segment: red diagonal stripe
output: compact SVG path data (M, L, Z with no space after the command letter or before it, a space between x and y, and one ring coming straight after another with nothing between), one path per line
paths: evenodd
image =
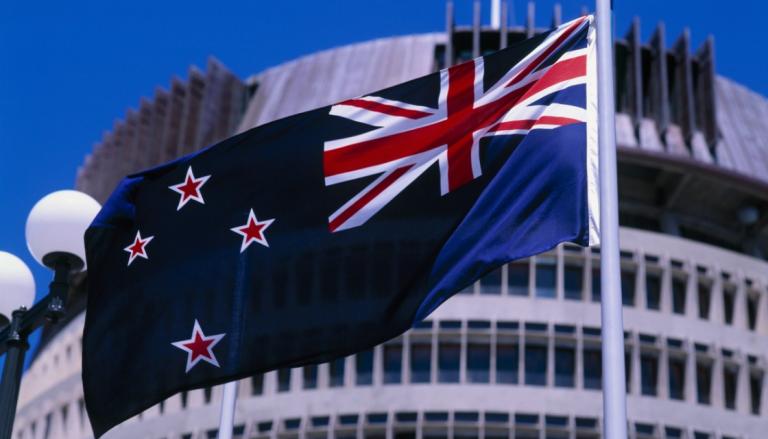
M371 111L389 115L414 119L418 119L432 115L430 113L417 110L402 108L387 104L361 99L351 99L340 103L337 105L344 105L356 107Z
M350 218L359 211L372 200L395 182L399 178L413 166L406 166L397 169L372 188L344 211L331 221L329 223L329 228L330 232L334 232Z
M586 75L586 54L580 56L558 62L552 65L540 79L536 81L533 85L525 94L521 99L525 99L547 88L562 82L580 77Z

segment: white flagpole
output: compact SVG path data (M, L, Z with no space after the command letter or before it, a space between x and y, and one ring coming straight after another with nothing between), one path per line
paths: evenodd
M234 415L237 396L237 381L231 381L223 385L223 394L222 399L220 421L218 433L218 439L232 439L234 420Z
M598 78L598 111L600 211L601 223L601 290L603 390L603 439L627 439L627 433L623 330L618 227L618 203L615 132L615 115L612 13L612 0L596 0L597 62Z

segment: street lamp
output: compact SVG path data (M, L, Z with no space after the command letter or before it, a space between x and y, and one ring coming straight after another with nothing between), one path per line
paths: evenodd
M0 332L0 355L7 352L0 388L0 439L10 439L12 431L25 354L28 347L27 339L30 333L49 321L54 322L63 315L69 286L69 274L85 269L84 232L100 209L99 203L86 194L71 190L63 190L49 194L36 203L28 216L26 226L26 238L29 250L38 262L54 271L54 278L49 287L49 293L31 308L27 309L34 299L34 280L29 270L21 260L5 252L0 252L0 314L5 314L10 321Z

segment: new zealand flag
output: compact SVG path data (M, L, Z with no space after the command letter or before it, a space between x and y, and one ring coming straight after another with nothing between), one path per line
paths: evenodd
M387 89L266 124L181 159L124 179L86 233L89 293L84 339L83 378L87 409L97 438L119 423L179 391L218 384L270 370L323 362L358 352L395 337L425 317L450 296L505 262L543 252L566 240L586 246L597 242L598 220L594 34L591 17L583 17L509 48Z

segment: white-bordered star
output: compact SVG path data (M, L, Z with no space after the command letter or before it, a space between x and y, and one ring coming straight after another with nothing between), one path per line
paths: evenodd
M270 247L264 234L265 231L276 219L271 219L260 221L256 218L254 211L250 209L248 220L244 225L232 228L231 231L235 232L243 237L240 252L244 252L249 247L252 242L256 242L266 247Z
M130 266L133 261L138 257L149 259L146 249L147 244L153 240L154 236L151 236L144 238L141 237L140 231L137 230L136 236L133 242L123 250L129 253L129 257L127 265Z
M202 186L206 183L211 176L208 175L196 178L193 173L191 166L189 166L186 173L185 180L181 183L170 186L168 188L181 195L177 208L177 212L191 200L193 200L202 204L205 204L201 191Z
M216 367L220 366L212 350L226 334L225 333L207 336L203 332L196 318L195 320L192 333L189 339L172 342L171 345L187 352L186 374L197 364L202 360Z

